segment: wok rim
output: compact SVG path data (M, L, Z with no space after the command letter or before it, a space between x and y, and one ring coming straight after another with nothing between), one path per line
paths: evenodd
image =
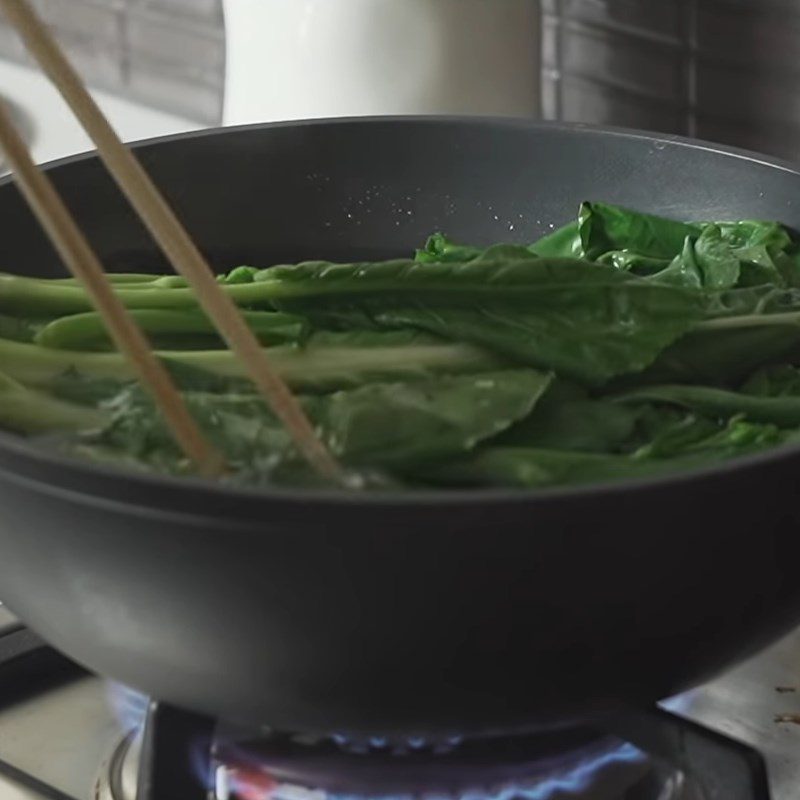
M233 527L259 523L255 516L258 505L277 503L293 506L319 505L331 508L440 509L456 506L467 508L497 506L535 505L621 496L634 492L681 487L699 480L723 479L733 474L800 458L800 443L780 446L760 453L662 476L537 489L512 488L426 489L379 490L360 493L337 489L233 486L209 479L190 476L177 477L144 472L122 465L94 462L43 451L17 434L0 430L0 453L25 460L29 465L48 471L46 475L19 474L11 464L0 464L0 474L7 480L28 484L45 494L66 495L79 502L149 511L161 515L173 513L183 518L216 516L211 502L198 514L170 510L169 504L143 504L85 489L75 489L75 481L57 481L61 471L79 479L81 486L132 486L160 497L177 493L187 496L201 492L213 499L243 500L249 513L231 520L225 507L218 512ZM572 122L554 122L515 118L454 115L408 115L323 118L260 123L203 129L128 142L134 150L242 132L294 128L384 125L445 125L474 126L512 130L551 131L582 135L658 142L739 159L800 177L800 165L753 151L684 136L628 128ZM96 150L90 150L44 163L43 168L48 171L99 158ZM12 173L0 177L0 189L14 182Z

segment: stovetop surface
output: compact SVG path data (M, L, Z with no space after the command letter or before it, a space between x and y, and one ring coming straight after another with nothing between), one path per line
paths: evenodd
M43 800L52 797L43 786L48 785L74 800L96 800L96 779L126 731L112 709L107 681L91 676L83 676L65 684L34 695L0 711L0 760L38 779L43 784L41 792L24 787L11 778L0 778L0 800ZM800 796L800 633L799 629L769 650L692 694L682 714L710 728L754 746L767 760L774 800L798 800ZM14 622L13 618L0 606L0 629Z

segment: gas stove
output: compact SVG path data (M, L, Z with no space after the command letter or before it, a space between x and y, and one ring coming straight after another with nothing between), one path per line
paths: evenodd
M800 631L715 682L656 708L605 719L591 730L465 739L453 735L435 740L348 736L342 732L324 736L292 735L270 730L245 730L155 703L80 669L47 646L0 607L0 800L417 800L716 800L796 800L800 795Z

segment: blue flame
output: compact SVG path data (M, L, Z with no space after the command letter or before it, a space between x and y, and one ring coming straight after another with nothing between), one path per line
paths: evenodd
M632 745L625 744L612 751L586 761L558 775L538 779L530 785L514 782L492 790L468 791L458 795L456 800L542 800L547 800L564 793L579 797L592 787L600 773L615 765L634 765L644 763L648 757ZM341 794L329 794L326 800L410 800L409 795L387 795L370 798ZM273 794L272 800L280 800ZM453 798L443 798L440 800L453 800Z
M494 788L468 789L450 794L436 794L421 789L419 793L373 794L337 793L290 784L273 783L259 787L259 777L269 780L268 771L258 774L229 771L227 785L231 795L246 800L418 800L423 797L427 800L552 800L556 797L565 795L579 798L591 788L602 773L614 766L641 765L647 762L647 756L631 744L623 744L598 755L591 756L571 767L556 771L552 775L532 777L529 781L514 781Z
M108 682L107 687L107 693L110 705L119 724L125 732L138 731L144 726L149 705L147 697L123 685L112 682Z
M689 711L697 692L691 691L663 701L658 704L663 710L679 715L683 715Z

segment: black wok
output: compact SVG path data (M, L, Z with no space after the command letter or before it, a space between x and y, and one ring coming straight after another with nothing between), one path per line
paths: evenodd
M647 703L685 689L766 645L800 621L800 450L783 451L703 473L637 484L533 494L501 492L366 497L287 492L241 493L198 482L143 477L45 456L10 435L0 438L0 597L42 636L88 667L182 707L297 730L347 729L396 733L470 731L577 719L601 709ZM615 131L509 122L441 120L371 120L264 126L179 137L141 145L138 153L220 270L244 262L264 265L289 259L386 256L407 252L437 228L469 242L527 241L574 217L579 200L594 198L685 218L769 218L800 228L800 172L781 164L697 143ZM90 155L54 165L53 176L108 265L123 270L165 267L96 159ZM0 185L0 265L8 271L55 275L61 268L14 188Z

